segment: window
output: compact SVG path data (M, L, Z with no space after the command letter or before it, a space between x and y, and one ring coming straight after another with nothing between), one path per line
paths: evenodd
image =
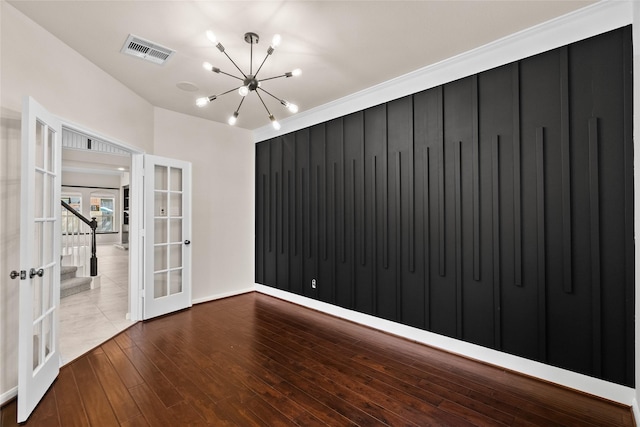
M115 197L92 196L90 202L91 209L90 216L96 218L97 222L97 232L113 232L115 223L114 219L115 205Z
M62 207L61 220L61 229L63 234L75 233L79 232L77 225L75 222L71 221L74 215L69 211L66 208ZM75 195L68 194L62 195L61 200L71 206L76 212L81 213L82 211L82 196L79 194ZM73 224L76 224L74 228Z

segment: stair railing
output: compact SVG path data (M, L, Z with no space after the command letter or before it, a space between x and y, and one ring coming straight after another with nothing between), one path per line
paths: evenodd
M90 245L91 250L90 263L90 276L95 277L98 273L98 262L96 254L96 237L97 221L95 217L90 220L85 217L64 201L60 200L63 207L74 216L67 215L64 220L66 221L65 228L66 232L63 233L62 256L71 255L74 260L74 265L82 266L85 275L86 273L86 265L87 255L86 250L89 246L88 241L89 235L91 240ZM86 228L82 230L81 222L90 228L90 233Z

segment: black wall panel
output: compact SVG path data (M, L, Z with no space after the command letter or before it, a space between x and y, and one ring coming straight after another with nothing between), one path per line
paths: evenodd
M632 73L631 30L627 27L257 144L256 153L256 282L355 310L630 386L634 383L633 360L634 298L632 126Z

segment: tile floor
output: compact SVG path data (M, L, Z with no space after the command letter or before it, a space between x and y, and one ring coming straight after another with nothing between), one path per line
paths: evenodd
M66 297L60 300L60 350L63 365L75 359L128 327L134 323L125 318L128 311L128 290L129 252L111 245L98 245L97 252L101 287Z

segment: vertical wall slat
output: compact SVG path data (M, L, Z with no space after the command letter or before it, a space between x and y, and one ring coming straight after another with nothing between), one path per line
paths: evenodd
M378 310L377 302L378 286L378 276L376 269L378 259L377 256L378 249L377 226L378 217L377 210L377 166L377 156L373 156L372 161L372 207L371 211L372 215L372 260L371 267L373 270L373 281L371 289L372 295L371 301L374 315Z
M302 168L302 186L305 190L306 198L302 197L306 200L306 204L302 203L305 207L303 211L303 221L306 217L306 224L305 229L308 234L306 240L306 248L307 252L306 256L310 259L312 257L311 220L311 175L311 168L308 169Z
M338 285L336 280L337 274L337 265L339 253L338 248L340 240L337 235L338 231L338 220L339 214L338 210L337 183L337 163L333 161L332 174L332 189L331 189L333 201L333 239L332 237L333 245L333 253L331 259L331 275L332 279L331 288L331 301L336 301L336 289Z
M480 167L479 151L478 96L478 75L476 74L471 78L472 86L472 159L473 193L473 274L474 280L479 281L481 277L480 266L480 175L479 171Z
M492 236L493 242L492 246L493 268L493 289L494 319L493 323L494 331L494 347L501 350L501 324L500 271L500 213L499 158L499 136L495 135L492 141Z
M287 278L287 282L286 286L288 290L291 289L291 281L293 265L291 257L292 257L292 236L295 236L295 231L292 231L292 223L293 225L292 216L294 216L294 209L292 205L295 196L292 195L292 191L293 187L292 182L292 172L290 168L287 172L287 212L287 223L286 247L285 251L287 256L286 260Z
M278 248L281 247L281 229L279 229L279 218L280 220L279 212L280 204L279 206L280 194L279 192L280 188L280 179L279 172L275 172L275 184L273 206L274 230L275 250L274 248L275 258L274 266L275 272L274 276L277 283L278 276Z
M361 152L361 158L363 159L362 172L362 179L360 203L360 217L362 226L360 239L361 239L360 261L362 266L366 266L366 250L367 244L366 221L366 199L365 195L366 189L366 172L365 151L365 137L364 139L365 131L365 116L363 113L362 118L362 122L361 135L363 135L360 148Z
M459 141L454 144L454 176L455 182L454 186L455 190L455 238L456 270L455 274L456 286L456 336L461 339L463 332L462 303L463 297L462 293L463 275L462 250L462 191L461 148L462 142Z
M331 189L333 209L333 239L332 237L333 245L333 257L336 261L338 259L339 249L339 243L341 240L339 237L339 231L337 225L339 221L339 208L338 204L337 183L337 163L333 161L331 176L332 174L332 187ZM335 275L335 267L334 270L334 277Z
M561 89L560 98L561 118L560 116L561 130L561 139L562 185L562 213L563 217L562 221L563 229L563 288L565 292L569 293L573 292L572 275L572 249L571 244L572 240L571 233L571 183L570 178L571 174L570 153L569 80L569 70L568 47L566 46L561 49L560 62L560 85Z
M438 105L437 106L437 130L439 151L438 174L439 178L438 185L438 222L439 244L439 272L440 276L446 276L445 229L445 180L444 157L445 146L444 145L444 110L443 87L441 86L436 89Z
M626 353L627 378L632 378L635 364L635 353L633 344L635 335L634 321L635 305L635 289L634 282L635 278L634 239L634 168L633 117L633 52L631 28L628 28L626 36L623 34L623 99L624 121L623 141L624 147L625 204L624 208L625 222L625 287L627 304L625 308L626 328L626 335L628 344Z
M346 261L347 241L346 234L347 236L346 213L346 169L345 171L346 165L344 153L344 137L343 135L342 154L342 160L341 158L342 166L341 170L342 184L341 211L342 213L341 229L342 239L342 255L341 260L344 264Z
M283 254L283 246L282 241L283 237L282 226L282 211L283 207L282 205L283 201L280 176L280 172L276 172L275 177L276 184L275 195L275 223L276 245L276 253L279 248Z
M388 148L389 150L388 141L388 110L385 105L385 132L383 156L384 167L383 169L384 173L383 184L383 265L385 269L389 269L389 169Z
M267 196L268 204L267 210L268 214L267 220L268 228L268 248L269 252L272 252L272 240L273 240L271 223L272 217L272 199L273 197L272 190L273 192L271 167L272 163L272 154L271 143L269 146L269 178L267 188L268 186L268 198Z
M298 238L297 227L298 197L298 181L297 177L298 173L297 164L297 145L296 140L294 136L293 159L293 169L294 173L293 184L293 212L291 212L289 219L292 225L293 235L293 252L296 257L298 254L298 247L297 242Z
M513 205L514 209L514 282L515 286L522 286L522 241L521 208L521 154L520 150L521 144L520 115L520 75L519 62L514 62L512 66L512 89L513 137L513 175L514 197Z
M411 150L409 153L410 158L408 175L409 195L409 271L414 274L415 271L415 247L416 243L415 234L415 160L415 148L413 134L411 140Z
M538 334L539 356L544 362L547 358L546 353L546 267L545 217L544 160L544 128L540 127L536 129L536 185L537 227L537 251L538 301Z
M357 237L356 231L359 227L356 226L357 222L357 212L356 191L357 187L356 182L356 159L352 159L352 174L351 178L352 186L352 195L351 199L352 207L352 217L351 232L352 236L351 267L351 299L352 309L356 303L356 279L357 251L356 247ZM364 226L364 222L360 225Z
M316 221L316 227L317 231L316 236L316 255L318 260L321 255L321 242L319 226L321 221L320 220L321 216L320 215L321 211L320 202L320 183L319 185L320 177L320 165L316 165L316 171L315 188L314 195L315 193ZM317 270L317 264L316 267Z
M323 200L324 202L322 207L324 212L323 221L323 225L324 227L322 235L324 237L321 239L323 244L323 258L326 262L328 259L329 233L328 217L329 219L328 188L328 178L329 174L327 169L328 167L328 162L326 136L326 129L323 133L325 139L324 142L324 160L323 164L324 168L323 181Z
M590 196L591 256L590 264L591 268L592 313L593 373L599 377L602 372L602 315L601 292L601 269L600 246L600 216L599 211L600 207L599 184L599 160L598 119L594 117L589 120L589 192Z
M293 187L292 183L291 174L291 170L287 170L287 194L288 192L287 201L287 221L288 225L287 229L286 250L287 253L291 253L291 240L294 233L292 230L292 225L293 223L292 218L293 212L292 205L294 198L292 194Z
M395 250L396 254L396 317L398 320L402 319L402 264L403 259L402 242L402 184L401 179L402 173L401 169L402 165L402 161L401 152L395 152L395 170L396 174L395 179L396 217L396 246Z
M268 217L268 212L266 200L267 190L267 179L266 174L262 174L262 213L261 217L262 225L262 234L263 232L262 241L262 282L265 282L266 278L266 269L265 254L267 253L268 245L266 233L268 233L267 228L269 227L264 225L269 223L264 220Z
M431 261L430 254L431 252L430 225L430 152L429 147L425 147L423 153L423 163L424 167L423 178L424 182L423 207L423 219L424 223L423 227L424 237L424 284L425 288L424 295L424 325L427 330L431 329L430 320L430 307Z

